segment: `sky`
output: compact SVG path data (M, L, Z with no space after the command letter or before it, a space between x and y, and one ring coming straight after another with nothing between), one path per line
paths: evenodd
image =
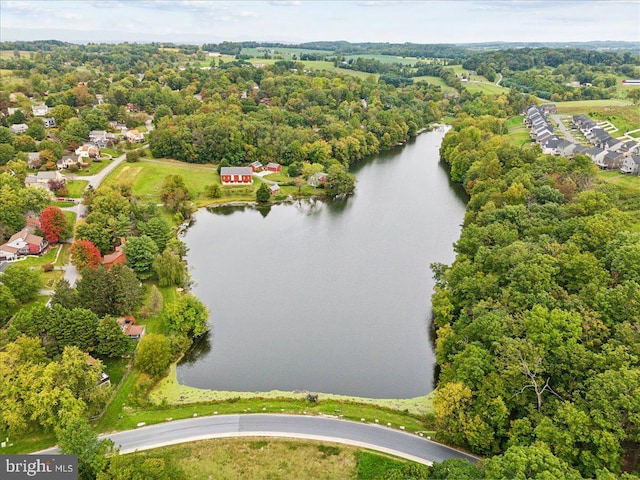
M352 1L344 0L323 1L309 0L284 1L145 0L0 0L0 41L54 39L78 43L127 41L134 42L167 41L190 43L251 40L260 41L299 42L325 40L345 40L353 42L428 43L464 43L501 41L560 42L606 40L640 41L640 0L469 0L443 1L395 0Z

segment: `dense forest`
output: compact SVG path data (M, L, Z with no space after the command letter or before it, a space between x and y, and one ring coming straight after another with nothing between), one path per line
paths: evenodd
M455 244L456 260L451 266L433 265L437 286L433 296L434 322L437 329L437 360L442 369L434 402L439 433L449 441L483 455L516 454L531 462L537 456L558 467L555 478L608 478L605 472L619 473L627 460L627 469L637 461L640 402L640 235L631 228L638 223L640 204L638 197L594 181L595 168L589 158L579 155L572 159L541 155L538 146L514 147L501 134L500 119L484 116L458 118L441 146L442 159L450 165L452 179L462 182L470 198L460 240Z

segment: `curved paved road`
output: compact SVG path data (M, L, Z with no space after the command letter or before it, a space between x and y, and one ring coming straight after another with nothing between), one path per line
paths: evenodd
M169 445L212 438L248 436L263 436L305 438L343 443L364 447L388 453L422 463L429 464L451 458L460 458L475 463L479 458L412 434L380 426L324 417L277 414L244 414L240 415L224 415L194 418L164 423L103 436L112 439L121 449L122 454ZM54 453L58 451L54 448L37 453Z

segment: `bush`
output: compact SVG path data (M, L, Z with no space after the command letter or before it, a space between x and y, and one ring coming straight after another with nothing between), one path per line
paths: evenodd
M206 186L205 187L204 191L206 196L210 198L220 198L222 194L221 184L214 183Z
M42 270L45 272L49 272L54 270L54 264L50 263L45 263L47 264L42 265Z
M141 153L139 149L135 149L137 150L133 150L126 152L126 161L131 163L136 162L138 161L141 155Z

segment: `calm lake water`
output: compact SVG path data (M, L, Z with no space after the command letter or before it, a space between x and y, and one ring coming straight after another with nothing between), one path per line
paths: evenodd
M356 194L348 199L328 203L307 201L259 210L247 207L200 210L184 239L189 248L188 261L195 284L194 292L211 310L211 333L195 345L178 367L178 379L183 384L217 390L247 391L302 390L377 398L412 398L432 391L435 360L430 337L430 297L434 282L428 265L433 262L451 263L454 258L452 244L458 239L465 209L463 192L451 183L437 153L445 132L444 128L423 134L405 146L366 161L354 171L358 179Z

